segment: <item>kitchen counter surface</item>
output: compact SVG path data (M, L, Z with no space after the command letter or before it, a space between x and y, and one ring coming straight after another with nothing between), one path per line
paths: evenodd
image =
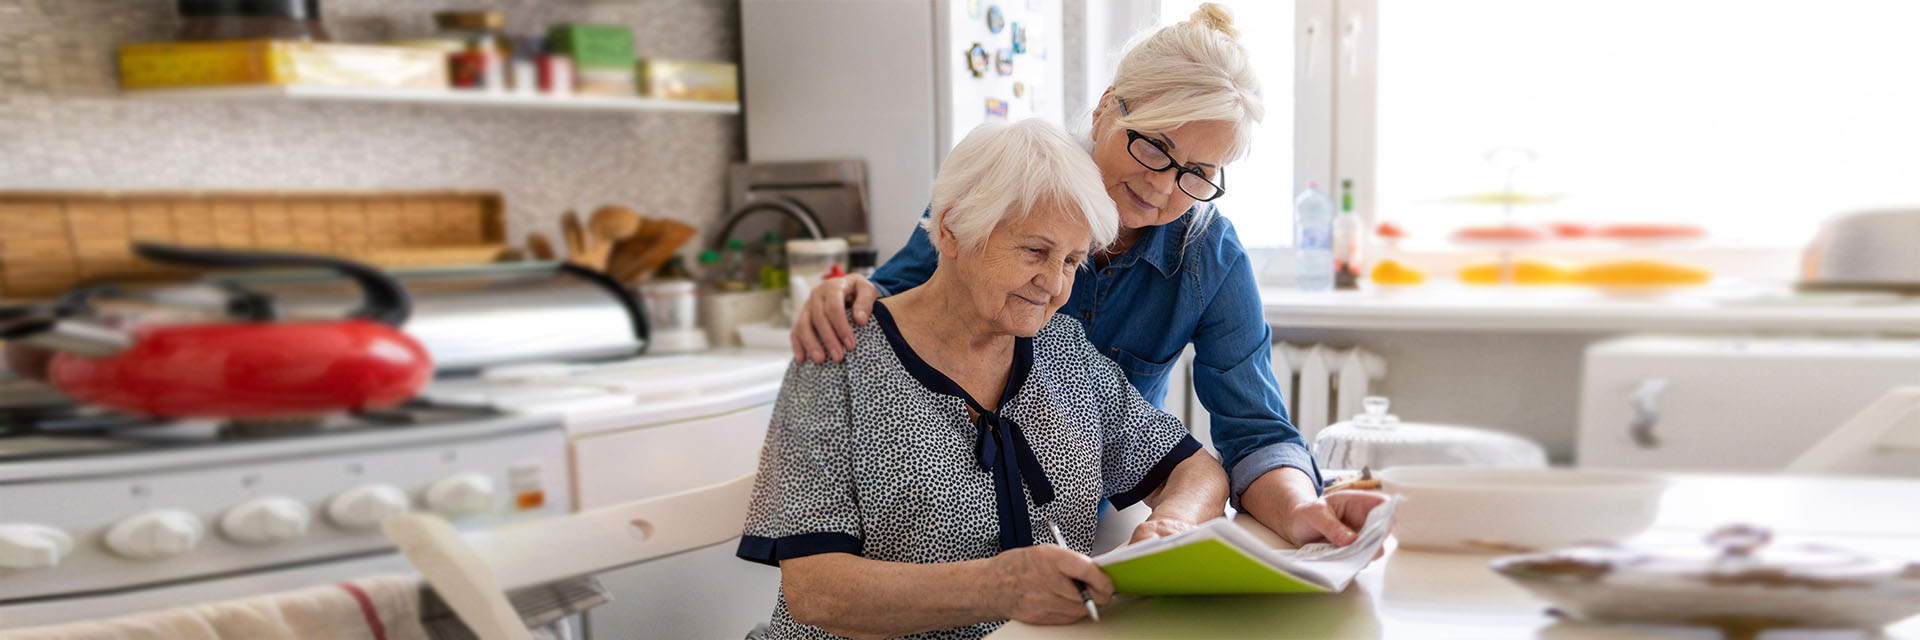
M1712 287L1655 295L1610 294L1583 288L1475 288L1438 284L1401 290L1310 293L1283 287L1263 287L1261 291L1267 319L1274 326L1295 329L1368 329L1546 331L1802 331L1892 333L1920 333L1920 298L1872 294L1793 294L1785 291L1742 287Z
M1102 611L1102 621L1062 626L1038 626L1012 622L989 636L994 640L1091 638L1531 638L1578 639L1645 638L1723 638L1718 629L1703 627L1600 624L1554 617L1546 604L1486 568L1493 555L1415 552L1395 549L1358 575L1355 586L1338 595L1264 595L1164 597L1121 597ZM1653 528L1637 540L1646 542L1696 540L1713 527L1730 522L1749 522L1772 527L1782 543L1816 539L1842 547L1912 559L1920 547L1920 515L1901 507L1920 493L1920 480L1858 479L1777 476L1675 475ZM1883 630L1883 635L1843 631L1800 632L1772 631L1759 635L1760 640L1807 638L1920 638L1919 615Z

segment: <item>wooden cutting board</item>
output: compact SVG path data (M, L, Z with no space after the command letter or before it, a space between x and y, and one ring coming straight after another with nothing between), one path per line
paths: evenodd
M285 250L347 257L383 267L477 264L493 261L505 247L504 201L497 192L424 191L398 192L0 192L0 299L30 299L54 296L83 281L98 278L182 272L140 260L131 255L130 242L140 240L213 248Z

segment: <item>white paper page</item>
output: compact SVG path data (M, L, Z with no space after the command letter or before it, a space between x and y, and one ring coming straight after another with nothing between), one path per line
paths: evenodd
M1174 535L1122 546L1095 558L1096 565L1105 566L1157 553L1163 550L1209 539L1219 539L1280 570L1336 591L1342 590L1379 550L1389 535L1394 514L1403 498L1393 495L1387 502L1371 511L1353 543L1344 547L1336 547L1328 543L1312 543L1297 549L1280 548L1287 543L1248 515L1243 520L1220 517Z
M1270 545L1255 548L1250 545L1259 544L1250 533L1241 530L1243 549L1268 558L1270 563L1298 576L1312 580L1335 591L1343 590L1358 572L1366 566L1383 545L1389 534L1394 515L1403 498L1396 495L1371 511L1353 543L1342 547L1323 542L1308 544L1296 549L1278 549Z

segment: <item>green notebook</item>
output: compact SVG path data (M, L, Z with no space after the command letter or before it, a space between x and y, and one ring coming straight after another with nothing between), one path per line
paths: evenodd
M1343 548L1321 543L1290 550L1279 538L1246 514L1233 519L1221 517L1179 534L1125 546L1093 559L1113 581L1117 593L1158 595L1273 593L1321 593L1342 591L1385 542L1400 498L1396 496L1370 513L1355 542Z

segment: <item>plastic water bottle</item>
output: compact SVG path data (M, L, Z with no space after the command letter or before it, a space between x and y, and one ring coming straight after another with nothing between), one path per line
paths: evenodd
M1310 183L1309 187L1296 198L1294 204L1294 245L1296 260L1296 287L1306 291L1326 291L1332 289L1334 282L1334 259L1332 243L1334 213L1332 203L1318 188L1317 183Z

